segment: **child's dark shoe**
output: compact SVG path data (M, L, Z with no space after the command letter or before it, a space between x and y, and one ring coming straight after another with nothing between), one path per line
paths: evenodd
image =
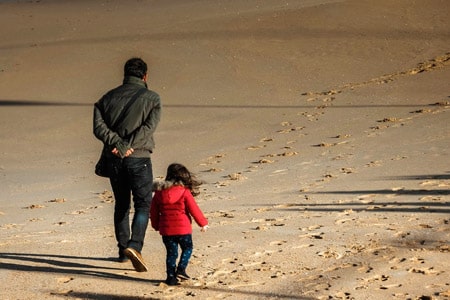
M174 286L178 285L178 279L174 276L168 276L166 280L165 281L166 284L170 286Z
M177 277L182 280L186 280L190 279L190 276L186 273L186 269L182 268L178 268L176 272Z

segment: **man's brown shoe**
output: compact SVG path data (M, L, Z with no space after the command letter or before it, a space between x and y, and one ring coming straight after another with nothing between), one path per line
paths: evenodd
M133 266L137 272L147 272L148 270L147 266L146 266L144 261L139 251L136 250L132 248L127 248L124 250L124 254L131 260Z

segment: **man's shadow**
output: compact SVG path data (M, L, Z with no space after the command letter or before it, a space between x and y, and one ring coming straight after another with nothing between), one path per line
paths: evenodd
M29 272L37 272L61 274L69 274L85 276L92 276L102 278L128 280L135 282L138 281L157 284L161 280L152 280L127 276L108 272L109 271L125 270L125 268L110 267L106 266L87 263L73 262L76 261L83 261L106 262L108 261L113 262L115 258L91 257L84 257L60 255L48 254L18 253L0 253L0 269Z

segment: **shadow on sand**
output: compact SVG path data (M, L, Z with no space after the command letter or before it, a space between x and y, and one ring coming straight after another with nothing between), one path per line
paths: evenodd
M164 104L164 108L197 108L224 109L228 108L233 109L241 108L254 109L280 109L301 108L305 109L312 108L316 109L318 105L257 105L259 104L251 105L236 105L214 104ZM94 103L67 102L47 101L20 100L0 100L0 106L37 106L35 107L44 106L86 106L93 107ZM375 104L371 105L335 105L327 106L327 108L339 109L354 108L368 108L391 107L407 107L412 108L427 107L431 105L427 104L390 104L386 105L382 104Z
M95 264L98 262L113 262L115 258L85 257L49 254L19 253L6 253L4 252L0 254L0 269L3 270L19 271L31 273L49 273L81 276L114 280L124 280L128 281L139 282L156 286L160 284L161 280L137 278L125 275L116 274L117 270L125 271L124 268L113 268ZM291 295L273 292L267 293L248 291L236 289L220 288L209 286L207 290L221 293L234 294L243 297L259 297L264 298L269 297L273 297L277 299L288 299L311 300L314 298ZM71 290L62 294L55 292L54 295L59 295L70 298L104 300L126 300L153 299L160 299L156 298L117 295L94 292L79 292ZM176 288L193 290L194 289L202 290L205 286L195 286L186 282ZM42 263L42 266L37 265Z
M397 201L393 200L388 201L370 200L370 197L364 197L364 201L355 201L340 203L330 202L310 203L306 202L298 203L289 203L276 208L278 210L324 211L323 212L341 211L347 209L351 209L357 212L363 211L368 212L401 212L424 213L450 213L450 202L444 201L440 198L450 195L450 189L404 189L394 190L390 189L366 190L351 190L349 191L341 190L318 192L313 191L305 193L305 197L313 195L373 195L373 199L378 195L403 196L418 196L422 197L416 201L405 201L404 197ZM444 174L416 175L384 177L384 180L446 180L450 179L450 172Z

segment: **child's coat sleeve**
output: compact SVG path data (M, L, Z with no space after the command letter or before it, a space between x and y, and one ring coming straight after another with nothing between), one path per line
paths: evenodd
M198 226L203 227L207 225L208 225L208 221L199 207L196 202L190 191L189 192L188 188L184 194L186 207L189 213L194 219Z

